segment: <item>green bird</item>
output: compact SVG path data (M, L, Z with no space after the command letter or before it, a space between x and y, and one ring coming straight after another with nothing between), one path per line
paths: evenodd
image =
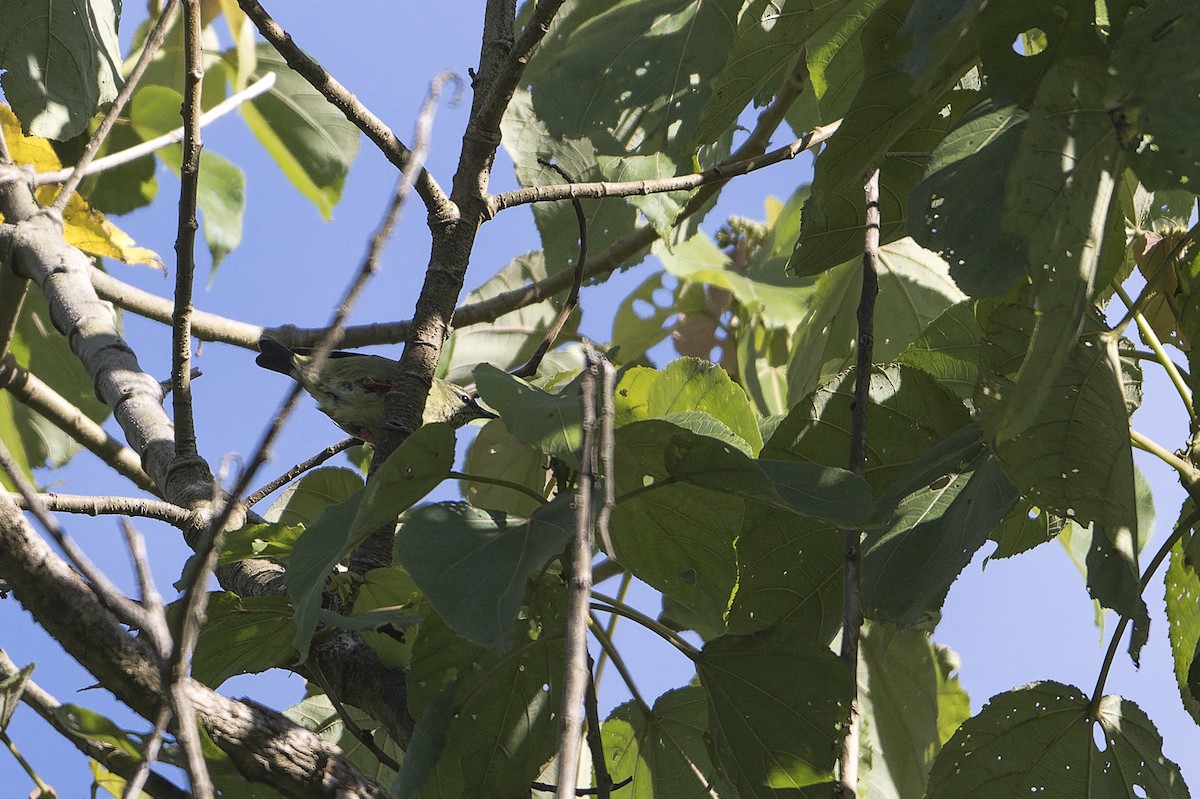
M369 443L375 443L382 424L386 395L398 378L398 362L381 356L333 350L316 376L304 367L312 358L310 349L286 347L268 336L258 341L259 352L255 362L260 366L292 377L318 402L318 407L344 431ZM497 418L497 414L485 409L463 388L435 377L424 408L423 423L448 422L457 428L475 419Z

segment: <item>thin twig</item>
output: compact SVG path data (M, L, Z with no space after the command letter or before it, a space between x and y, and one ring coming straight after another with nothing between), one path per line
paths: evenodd
M614 598L593 590L592 597L595 601L591 605L592 609L623 616L651 631L670 644L690 660L694 662L699 659L699 651L677 633L658 621L628 605Z
M105 768L128 780L132 780L142 761L116 746L91 740L81 736L64 724L61 703L30 678L25 681L20 699L52 728L89 758L103 764ZM144 787L145 792L156 799L191 799L190 795L157 773L151 771ZM0 648L0 680L5 680L15 675L19 670L4 650Z
M570 316L577 305L587 261L587 220L581 204L578 199L572 198L572 204L576 214L579 234L579 252L576 265L573 271L574 276L570 292L554 320L548 328L542 340L525 364L512 372L514 376L525 378L535 375L545 355L554 344ZM539 163L556 171L569 182L573 182L573 178L558 165L539 159Z
M92 516L107 515L136 516L161 521L181 529L185 528L195 521L192 512L168 502L139 498L109 496L65 495L54 493L37 494L40 503L47 511L72 513ZM8 498L26 510L33 509L20 493L10 493Z
M1177 471L1184 487L1200 485L1200 469L1188 460L1168 450L1162 445L1140 432L1131 428L1130 433L1131 444L1135 447L1155 456Z
M142 755L136 771L128 781L122 794L122 799L140 799L142 790L151 773L150 769L156 761L160 752L166 727L170 722L172 715L169 705L162 704L156 716L151 732L144 740L141 749Z
M837 120L826 125L815 128L804 136L771 152L735 161L727 161L698 173L674 177L635 181L574 183L524 188L490 196L488 200L488 211L493 215L505 209L524 204L555 201L567 199L639 196L695 189L708 184L722 183L739 176L792 159L813 146L814 139L826 140L838 129L842 120Z
M616 503L615 496L616 477L615 472L615 439L614 435L615 419L615 371L611 362L605 357L600 363L601 375L601 385L599 401L600 425L600 433L598 451L600 458L600 468L603 481L603 502L596 523L597 533L609 557L615 560L617 556L610 532L610 518Z
M582 389L582 440L580 452L580 469L575 504L575 527L567 551L568 603L564 649L565 669L558 752L558 782L557 799L569 799L574 796L578 780L581 734L583 726L582 707L590 676L587 637L588 604L592 583L591 565L593 554L594 523L592 501L595 480L596 430L597 426L596 397L598 363L601 357L592 343L585 340L583 346L585 362Z
M169 146L180 143L184 138L184 128L181 126L164 134L115 153L96 159L83 167L82 174L84 178L122 166L154 153ZM243 90L233 94L201 115L199 119L199 126L203 128L235 110L243 104L271 89L276 81L276 73L270 72ZM66 182L81 169L77 166L71 168L35 174L33 182L35 186Z
M125 623L140 628L150 623L144 610L125 596L70 538L42 503L39 495L20 470L4 442L0 439L0 468L21 495L28 510L67 556L74 568L88 580L89 587L102 602Z
M634 700L648 716L651 712L651 707L640 693L626 664L607 633L594 614L589 614L589 629L596 638L618 672ZM599 608L606 612L612 613L612 611L605 608Z
M201 151L203 146L198 120L201 110L201 90L204 73L202 59L200 7L194 0L184 0L184 34L185 68L182 111L184 134L183 153L180 170L181 181L176 244L176 273L172 333L172 397L174 424L175 459L185 461L196 458L197 450L191 391L191 317L193 310L193 283L195 268L195 241L198 228L197 209Z
M485 475L475 475L452 470L446 474L448 478L464 481L477 482L517 491L543 505L548 503L548 499L529 487L516 482Z
M367 109L354 95L300 48L291 37L265 10L257 0L238 0L239 5L258 29L261 34L280 54L289 66L299 74L336 107L373 142L390 162L403 172L415 172L416 190L431 214L445 210L449 202L443 190L423 166L423 158L419 159L400 141L386 124Z
M591 755L595 779L597 799L609 799L613 786L613 781L608 770L601 735L602 725L599 714L595 680L593 676L593 663L589 654L588 661L588 676L587 691L584 699L587 722L587 741Z
M1165 370L1182 401L1191 420L1195 421L1196 415L1191 390L1186 381L1178 370L1153 329L1141 312L1136 310L1136 305L1121 285L1114 283L1114 290L1128 308L1136 323L1141 337L1155 354L1159 363Z
M177 0L169 0L163 9L158 20L146 38L140 55L124 84L85 147L74 169L50 207L60 213L64 211L70 198L86 175L88 167L103 144L164 39L178 6Z
M193 306L198 190L203 143L199 123L202 83L204 75L201 35L202 25L199 0L183 0L185 70L182 111L184 134L176 246L176 276L172 333L172 398L174 425L175 463L188 463L198 459L191 389L191 318ZM177 633L173 636L174 646L163 668L167 696L176 719L176 737L182 747L192 790L199 799L211 799L215 793L204 758L189 697L183 687L204 619L208 596L204 586L193 582L188 587ZM214 530L213 540L220 537Z
M377 745L372 734L357 724L331 689L320 668L313 668L312 674L329 700L335 712L342 722L347 731L375 757L380 763L393 771L400 771L400 765L396 760Z
M621 574L622 578L615 597L621 602L625 602L628 591L632 581L632 573L626 571ZM594 673L594 679L598 684L602 679L608 656L608 650L602 648ZM618 621L622 617L611 613L607 627L603 629L603 633L611 640L615 633L615 629ZM611 560L605 560L593 568L593 581L595 585L602 582L600 570L605 564L611 564L616 562Z
M863 186L866 215L862 286L857 312L857 355L850 437L849 467L857 476L864 473L867 460L867 422L872 371L873 337L875 300L878 293L878 254L881 224L879 200L879 169L873 169ZM860 631L863 622L860 590L861 530L848 528L844 533L843 572L844 581L841 656L851 680L857 685ZM859 741L861 720L859 703L856 690L851 702L846 734L840 747L838 793L844 799L856 797L858 787Z
M297 477L330 459L335 455L360 443L358 439L351 437L341 441L324 449L315 455L297 464L246 497L242 504L245 508L250 508L275 491Z

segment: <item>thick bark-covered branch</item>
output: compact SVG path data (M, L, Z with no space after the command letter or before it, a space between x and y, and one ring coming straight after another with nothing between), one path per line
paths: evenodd
M58 700L32 680L26 680L21 696L21 701L36 712L43 720L86 756L103 764L106 769L128 780L132 777L139 767L138 761L119 747L82 738L65 724L59 714L62 706ZM150 772L144 790L155 799L191 799L189 794L159 774ZM12 678L20 671L4 650L0 649L0 681Z
M154 717L162 701L161 662L148 643L132 636L69 566L57 556L31 528L20 511L5 495L0 495L0 572L17 598L62 646L121 701L146 718ZM270 784L286 796L301 799L365 797L386 797L385 789L358 771L337 748L273 711L255 704L228 699L189 678L183 684L203 729L249 779Z
M117 331L110 307L96 296L90 282L92 267L86 255L67 244L53 216L40 212L26 183L0 183L0 210L6 221L0 228L0 261L39 285L46 296L55 326L64 334L91 377L98 396L110 406L128 441L166 500L192 511L195 524L184 536L192 544L206 532L214 514L215 483L206 463L200 458L182 465L174 465L173 428L161 404L162 392L157 380L142 371L133 352ZM380 720L397 740L406 741L414 723L408 715L403 672L386 667L356 633L340 632L315 644L311 657L344 702L358 706ZM285 595L281 566L270 561L248 560L217 570L222 586L243 596ZM229 525L231 530L244 523L239 514L234 514Z

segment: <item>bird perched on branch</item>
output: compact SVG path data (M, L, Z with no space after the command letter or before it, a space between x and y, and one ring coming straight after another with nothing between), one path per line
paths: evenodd
M346 432L369 443L374 443L382 425L386 395L398 378L398 362L381 356L332 350L318 374L304 367L312 360L312 351L304 348L289 348L264 335L258 343L260 353L256 359L258 366L293 377L318 403L318 407ZM425 405L422 423L448 422L457 428L475 419L497 418L496 414L481 407L475 399L461 387L435 377Z

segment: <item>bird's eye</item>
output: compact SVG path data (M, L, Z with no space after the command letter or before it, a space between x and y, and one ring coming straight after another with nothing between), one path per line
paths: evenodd
M465 393L459 393L459 399L468 405L471 401L471 396Z

